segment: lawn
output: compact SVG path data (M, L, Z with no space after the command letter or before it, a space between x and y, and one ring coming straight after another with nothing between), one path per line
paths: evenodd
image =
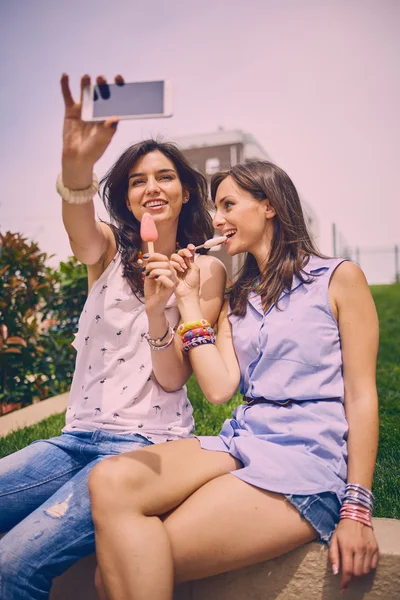
M388 517L400 519L400 284L389 286L375 286L371 288L378 310L381 334L377 378L380 406L380 415L381 429L379 450L373 490L376 498L374 515L380 517ZM218 433L221 424L240 400L238 395L226 405L216 406L210 405L204 398L195 380L191 378L188 385L188 393L194 407L197 426L196 433L203 435L210 435ZM0 457L4 456L24 447L30 442L40 438L46 438L59 434L64 422L64 415L55 415L35 425L13 433L0 440Z

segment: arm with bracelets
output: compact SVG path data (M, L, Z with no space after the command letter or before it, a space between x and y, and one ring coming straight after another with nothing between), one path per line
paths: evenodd
M348 469L347 484L340 515L340 521L332 538L330 548L330 558L334 574L341 572L341 591L346 590L353 576L361 576L377 566L378 558L378 548L372 525L372 511L374 498L371 490L378 443L378 402L375 378L378 343L378 321L375 308L369 288L361 269L356 265L345 261L334 273L329 289L331 304L336 310L342 347L344 386L345 391L344 398L345 411L348 424Z
M171 256L171 262L177 272L180 282L175 291L182 322L177 331L182 340L184 352L188 355L197 380L206 398L213 404L220 404L227 401L233 396L239 384L240 374L232 340L231 327L228 318L228 304L226 300L217 323L217 336L215 331L204 317L201 306L199 294L199 274L198 261L193 260L193 252L189 249L183 249Z

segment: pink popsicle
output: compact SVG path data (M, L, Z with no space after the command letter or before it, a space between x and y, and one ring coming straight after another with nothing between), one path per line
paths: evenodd
M158 234L156 226L154 221L152 217L149 213L145 213L142 218L141 223L140 229L140 233L142 240L148 243L148 249L149 253L154 253L154 243L158 238Z

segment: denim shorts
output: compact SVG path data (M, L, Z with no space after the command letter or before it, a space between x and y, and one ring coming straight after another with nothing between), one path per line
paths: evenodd
M336 495L330 491L312 495L293 495L289 494L285 495L286 499L299 511L301 518L307 520L318 533L318 541L328 546L335 529L339 521L341 505Z

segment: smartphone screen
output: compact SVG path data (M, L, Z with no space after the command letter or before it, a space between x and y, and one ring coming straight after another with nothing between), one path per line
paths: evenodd
M141 115L152 116L163 116L165 113L164 99L165 99L164 81L152 81L150 82L140 82L117 84L96 85L93 89L93 117L98 119L113 116L124 116L129 115L133 117L140 117Z

